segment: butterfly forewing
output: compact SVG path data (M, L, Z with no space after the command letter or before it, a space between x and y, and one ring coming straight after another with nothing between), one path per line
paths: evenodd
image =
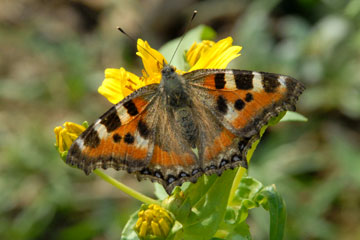
M304 89L303 84L293 78L286 76L277 74L260 72L236 70L207 69L194 71L183 75L193 89L196 95L204 104L223 124L228 129L233 133L239 136L246 137L250 137L258 133L260 128L267 123L270 118L279 114L280 112L295 109L295 102Z
M98 119L95 123L90 126L75 140L68 153L66 162L83 170L88 174L94 169L99 167L106 168L111 167L117 169L125 169L130 172L138 170L148 165L152 153L154 142L154 137L153 124L155 124L154 118L156 115L156 111L147 111L157 99L157 84L153 84L142 88L130 95L110 109Z

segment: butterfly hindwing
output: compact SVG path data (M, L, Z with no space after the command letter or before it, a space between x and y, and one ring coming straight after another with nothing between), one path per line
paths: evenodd
M125 169L130 172L138 170L147 165L150 157L152 155L154 134L153 129L155 111L148 110L156 99L156 94L157 84L153 84L140 89L127 97L111 108L104 114L93 124L88 127L74 142L69 150L66 162L83 170L88 174L94 169L99 167L106 168L111 167L117 169Z
M199 169L200 165L197 156L192 150L188 143L179 130L180 126L176 120L176 114L172 109L167 106L166 97L162 95L154 105L157 110L156 119L156 123L154 127L155 134L154 139L154 149L148 165L140 171L138 173L138 179L149 178L158 182L164 186L168 193L170 193L174 187L188 180L192 173L196 174L197 172L193 172L194 169Z

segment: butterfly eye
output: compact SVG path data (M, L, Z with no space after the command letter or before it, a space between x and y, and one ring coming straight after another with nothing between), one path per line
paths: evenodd
M170 68L171 73L173 73L175 71L174 68Z

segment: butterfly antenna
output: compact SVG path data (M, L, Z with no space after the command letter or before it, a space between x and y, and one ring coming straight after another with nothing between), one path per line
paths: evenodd
M193 14L188 24L187 25L183 34L174 52L169 63L169 65L172 61L175 55L175 54L177 51L185 36L185 35L190 27L191 27L192 22L195 17L197 13L197 10L194 10Z
M145 48L137 43L136 39L135 39L127 33L120 27L117 27L118 30L130 39L136 43L136 46L141 48L146 52L160 64L163 66L163 63L161 62L153 55Z

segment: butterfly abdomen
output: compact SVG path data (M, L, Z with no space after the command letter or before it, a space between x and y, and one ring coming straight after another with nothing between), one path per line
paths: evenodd
M183 137L186 139L190 146L194 148L197 140L198 138L198 129L196 125L194 118L193 120L193 115L190 107L182 107L184 108L177 109L174 111L174 115L176 123L180 126L180 131Z

